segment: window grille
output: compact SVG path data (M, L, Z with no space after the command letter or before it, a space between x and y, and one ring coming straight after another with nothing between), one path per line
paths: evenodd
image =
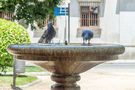
M95 2L97 1L93 2L95 1L89 2L91 1L87 2L80 2L80 16L81 24L79 25L84 26L99 26L99 20L100 6L100 2Z

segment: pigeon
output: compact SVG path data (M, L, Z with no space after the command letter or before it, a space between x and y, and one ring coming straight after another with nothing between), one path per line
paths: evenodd
M83 44L85 44L85 42L89 42L87 43L90 44L90 41L93 37L93 32L90 30L83 30L82 32Z
M39 40L38 43L51 43L51 40L55 37L56 33L56 32L52 24L53 23L48 23L48 27L47 30L45 30L43 34Z

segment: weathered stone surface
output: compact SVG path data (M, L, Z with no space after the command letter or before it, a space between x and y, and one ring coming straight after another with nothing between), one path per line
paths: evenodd
M56 84L52 86L52 90L80 90L80 88L76 83L76 81L80 80L80 78L79 74L86 71L99 64L109 60L113 60L118 58L118 55L123 53L125 49L124 46L115 44L102 44L84 45L86 46L80 45L64 45L46 44L23 44L19 45L10 45L8 48L9 53L11 53L15 58L25 60L32 61L36 64L44 68L53 73L51 77L52 80L56 82Z

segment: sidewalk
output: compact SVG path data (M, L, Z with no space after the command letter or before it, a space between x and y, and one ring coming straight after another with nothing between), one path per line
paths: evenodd
M97 66L86 72L81 74L81 80L77 84L81 86L81 90L135 90L135 61L125 60L128 62L124 63L126 62L122 60L120 61L113 61L107 62L103 64ZM22 90L51 90L50 88L53 83L54 85L54 83L50 78L50 74L45 74L43 73L39 74L38 72L37 76L39 79L39 81L35 83L28 86L22 87L21 86ZM0 89L1 90L10 90L9 88L7 89ZM33 74L36 75L36 74L37 73Z

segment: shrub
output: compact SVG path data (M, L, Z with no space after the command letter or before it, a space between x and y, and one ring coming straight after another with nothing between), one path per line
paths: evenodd
M5 72L7 67L10 66L12 66L13 61L13 57L7 52L7 47L11 44L15 44L26 43L30 42L29 36L25 28L18 24L7 20L1 19L0 20L0 68L1 72Z

